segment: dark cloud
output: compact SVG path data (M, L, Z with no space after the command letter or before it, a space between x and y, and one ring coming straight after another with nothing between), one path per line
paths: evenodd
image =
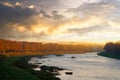
M25 20L33 15L37 14L35 11L35 10L27 8L28 7L24 8L23 8L19 6L14 7L14 8L6 6L5 6L1 4L0 7L0 12L1 10L0 15L0 19L1 21L6 23L9 22L15 22L24 23Z
M63 15L59 14L58 11L52 11L52 16L54 20L58 20L63 19Z
M58 13L58 11L53 11L52 8L54 8L53 6L57 5L59 4L59 0L49 1L51 0L45 0L47 1L41 0L33 0L35 1L31 0L27 1L28 0L1 0L0 3L0 38L9 38L7 39L13 38L17 39L17 38L34 37L42 37L43 35L45 36L44 32L38 33L37 34L33 32L29 33L29 32L31 29L31 25L35 24L36 22L37 21L32 18L34 16L39 16L41 13L43 16L43 17L39 17L36 19L40 19L42 18L44 20L46 18L49 20L47 21L52 20L58 20L62 18L63 16ZM13 26L17 24L19 26L15 26L17 27L21 26L25 27L25 30L26 28L28 32L21 32L16 29L14 29L15 27ZM12 5L14 6L7 6L1 3L3 2L7 2ZM32 5L36 6L36 7L31 9L31 8L27 7L29 6ZM17 6L14 4L17 2L18 2L22 5ZM50 14L47 13L50 11L48 11L50 9L52 10Z
M50 15L45 11L42 9L40 10L40 14L42 14L43 18L46 18L54 20L60 20L64 18L64 16L60 14L58 13L60 12L53 10L55 11L52 11Z
M0 0L3 1L8 1L14 3L18 2L22 3L26 5L31 5L31 4L37 7L35 8L39 10L41 9L45 11L50 11L58 9L60 9L62 4L61 1L62 0L51 0L53 1L49 0Z
M14 32L13 33L14 29L13 25L16 24L23 25L27 27L28 28L30 27L28 26L32 24L35 22L31 20L31 17L37 14L39 14L33 9L31 9L27 7L16 6L12 7L6 6L2 4L0 4L0 38L5 38L11 36L11 37L14 36L15 33Z
M45 11L41 9L40 12L43 16L47 18L51 18L51 16L45 12Z

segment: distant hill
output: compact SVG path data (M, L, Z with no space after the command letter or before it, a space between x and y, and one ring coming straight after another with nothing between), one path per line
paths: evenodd
M20 41L16 41L6 40L0 39L0 54L8 56L12 56L25 55L37 55L52 54L57 54L72 53L77 53L90 52L101 51L103 47L102 45L98 44L86 44L80 43L82 44L78 43L80 44L64 44L54 43L50 43L34 42Z
M120 59L120 41L115 43L111 42L107 43L104 47L104 51L98 54L100 55L108 57Z

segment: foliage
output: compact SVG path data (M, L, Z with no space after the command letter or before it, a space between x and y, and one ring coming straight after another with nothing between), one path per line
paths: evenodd
M117 42L115 43L110 42L106 44L104 48L106 51L112 53L112 52L116 53L120 53L120 43Z
M6 57L7 56L1 55L0 56L0 63L3 62Z
M109 57L114 58L120 59L120 42L112 43L114 42L111 42L107 43L104 47L104 49L105 51L98 54L100 55Z
M102 47L101 45L91 44L82 44L84 43L78 44L64 44L54 43L50 43L34 42L28 42L22 41L24 42L20 41L22 42L16 41L4 40L0 39L0 54L8 56L12 56L25 55L36 55L51 54L57 54L55 53L60 54L69 53L67 52L71 53L75 53L88 52L99 51L103 48Z

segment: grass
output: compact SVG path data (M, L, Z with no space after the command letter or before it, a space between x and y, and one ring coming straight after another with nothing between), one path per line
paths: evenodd
M18 60L20 57L9 57L7 58L6 58L0 61L0 80L40 80L27 72L13 65L12 65L14 61Z
M47 69L48 68L47 66L46 70L36 71L35 71L31 68L35 65L32 65L28 64L28 60L32 57L26 56L22 56L24 57L10 57L4 58L0 57L0 80L60 80L59 78L55 77L56 76L46 71Z

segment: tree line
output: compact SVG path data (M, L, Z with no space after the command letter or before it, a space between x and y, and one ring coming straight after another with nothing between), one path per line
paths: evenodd
M104 46L104 51L100 53L97 54L99 55L113 58L120 59L120 41L114 43L112 42L105 43L107 44Z
M119 41L115 43L111 42L109 42L104 46L104 50L107 52L112 53L120 53L120 41Z
M53 53L55 54L60 53L60 54L68 52L71 53L78 52L78 53L82 52L86 52L99 51L103 48L102 47L101 45L91 44L64 44L54 43L50 43L34 42L18 41L5 40L1 39L0 40L0 54L7 55L7 56L14 55L30 55L45 54L53 54Z

